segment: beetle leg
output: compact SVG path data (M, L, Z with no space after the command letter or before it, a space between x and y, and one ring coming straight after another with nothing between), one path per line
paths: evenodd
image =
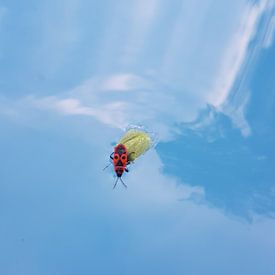
M110 156L110 164L109 164L105 167L102 169L104 170L109 167L112 163L114 151Z
M110 159L113 160L113 158L114 152L112 152L110 156Z

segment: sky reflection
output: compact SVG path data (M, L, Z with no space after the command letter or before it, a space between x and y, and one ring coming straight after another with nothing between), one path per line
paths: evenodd
M273 0L189 1L136 0L131 2L123 0L90 1L86 0L54 1L2 1L0 5L0 168L0 274L8 275L143 274L275 274L275 243L274 120L275 88L274 73L275 47L273 42L275 4ZM121 184L113 191L113 170L102 171L113 148L111 144L119 139L128 124L141 124L159 135L159 144L135 162L124 179L129 188L125 190Z
M209 107L209 111L203 114L201 120L212 115L214 121L212 125L196 131L191 124L182 125L182 134L177 141L159 145L159 152L165 164L165 171L175 175L179 175L182 180L191 184L200 185L205 188L206 198L214 205L250 220L255 213L264 215L273 216L275 210L274 189L275 185L274 178L274 159L275 151L273 121L274 123L274 94L275 83L272 77L275 68L274 57L274 47L262 54L260 61L252 74L251 81L249 87L251 91L249 104L246 110L248 120L252 133L248 138L243 137L226 116L219 114ZM199 118L196 124L201 123Z

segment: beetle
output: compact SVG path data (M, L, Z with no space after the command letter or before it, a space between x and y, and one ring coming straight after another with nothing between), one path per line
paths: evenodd
M124 172L124 171L128 172L128 170L126 167L128 163L128 152L126 146L122 144L119 144L115 146L113 154L113 155L109 157L112 159L114 167L115 172L118 178L122 178L121 177Z
M119 179L125 187L127 187L122 180L122 176L124 172L129 172L127 168L128 165L134 163L134 161L151 148L156 144L156 138L154 134L142 128L144 127L131 125L126 129L124 134L116 144L113 151L110 156L110 164L106 166L103 170L112 164L113 164L114 170L116 174L117 178L114 185L114 189L116 186Z
M119 179L121 181L125 188L127 188L127 186L123 181L121 178L124 171L129 172L127 165L131 163L130 162L128 159L128 151L125 145L120 143L121 144L117 144L114 148L114 152L110 155L111 162L113 163L115 174L116 172L117 178L113 188L115 188ZM108 167L106 165L106 167L104 169Z

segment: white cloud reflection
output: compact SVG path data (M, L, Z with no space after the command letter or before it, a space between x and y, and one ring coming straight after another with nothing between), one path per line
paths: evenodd
M256 54L256 50L261 48L262 42L250 47L253 40L257 35L259 21L273 6L273 1L260 1L256 3L245 1L234 1L218 4L214 10L210 0L203 3L184 1L180 4L175 17L167 17L165 29L158 16L162 17L170 11L166 4L159 1L150 1L150 9L143 15L144 1L136 1L129 13L125 13L130 6L120 5L116 7L118 14L111 18L111 28L100 41L103 45L98 58L91 54L99 65L97 71L74 87L50 96L28 95L19 99L2 98L0 102L2 115L21 119L24 112L25 120L36 119L34 113L44 113L47 120L47 114L75 117L91 117L91 126L99 122L111 127L121 129L130 124L144 124L158 134L162 142L171 139L177 131L176 125L185 122L193 122L207 105L211 105L231 118L236 127L247 137L251 132L245 117L245 110L250 96L244 86L234 91L234 84L246 71L246 65ZM76 25L72 22L77 21L74 12L74 7L80 7L72 0L64 25L67 34L61 41L61 47L56 46L58 34L62 32L62 25L52 33L47 27L40 54L50 55L54 51L53 57L66 47L66 41L74 42L78 38ZM174 182L168 187L163 176L156 174L159 178L149 186L154 189L154 193L173 199L188 198L195 194L203 197L204 192L202 188L180 187ZM199 127L203 127L213 123L212 119L203 118ZM63 64L63 54L59 64L55 59L54 71ZM145 193L150 190L138 190L133 187L134 191ZM154 169L159 172L161 163ZM141 183L137 188L146 188ZM78 44L69 43L71 48ZM229 96L234 93L233 101ZM72 37L68 30L72 28ZM134 7L138 7L136 15ZM44 41L50 40L49 45ZM64 56L68 55L64 49ZM47 65L51 68L51 61ZM175 7L170 7L172 12ZM111 135L107 138L112 139Z
M163 17L169 8L160 1L152 0L146 13L143 12L145 2L137 1L131 6L118 5L116 17L109 20L115 20L111 30L101 39L102 46L101 53L105 48L106 57L100 55L97 59L100 64L96 73L72 89L49 97L28 96L18 100L36 108L46 109L67 115L89 116L114 127L122 128L131 123L144 124L159 132L160 138L164 140L170 139L176 130L175 125L184 122L193 122L207 105L211 105L231 118L235 126L239 128L244 136L248 136L251 132L248 123L245 118L245 110L249 97L245 84L241 87L236 86L236 81L245 78L249 65L263 45L270 41L273 20L270 12L274 7L274 1L263 0L256 3L244 1L234 1L229 3L217 4L215 11L211 9L211 1L207 1L202 4L198 2L191 4L184 0L179 7L175 17L167 17L167 28L163 30L163 24L157 19ZM261 30L257 29L263 16L268 16L266 23L269 27L262 28L266 34L266 40L262 39L252 46L252 42ZM77 18L70 7L65 26L66 31L70 25L76 38L77 34L75 22ZM120 42L115 35L116 31L129 34L120 36ZM46 34L50 31L46 29L45 35L49 41L56 40ZM131 63L119 62L131 58ZM128 51L134 44L138 49ZM127 18L128 24L124 23L124 14ZM72 0L72 8L76 5ZM142 40L141 44L135 39ZM116 52L120 47L121 53ZM40 54L44 52L44 45ZM150 29L151 39L148 34ZM50 43L54 50L54 44ZM70 49L74 46L70 43ZM44 40L43 44L48 45ZM51 55L47 50L46 54Z

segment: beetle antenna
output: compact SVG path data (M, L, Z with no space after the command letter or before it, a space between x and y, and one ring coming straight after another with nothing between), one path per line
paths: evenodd
M121 177L120 176L120 181L121 181L125 188L127 188L127 186L123 181Z
M117 178L113 187L114 190L116 186L119 178L117 176Z

